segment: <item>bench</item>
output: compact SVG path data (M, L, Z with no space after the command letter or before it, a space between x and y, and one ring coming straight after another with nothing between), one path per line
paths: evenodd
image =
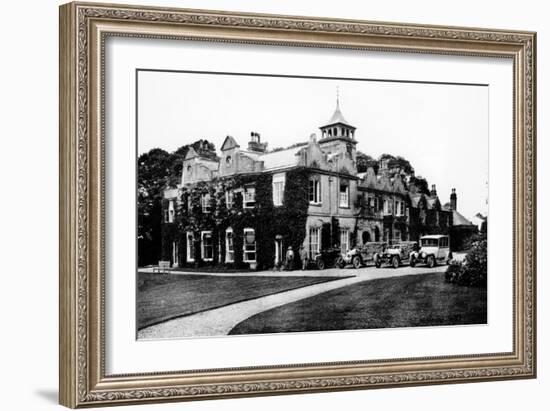
M154 267L153 268L153 273L157 272L160 273L166 273L171 270L170 263L170 261L159 261L158 266Z

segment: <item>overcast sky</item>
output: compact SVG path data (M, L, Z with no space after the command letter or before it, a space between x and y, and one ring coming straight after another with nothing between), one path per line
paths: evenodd
M140 71L138 86L138 150L140 154L156 147L170 151L201 138L214 142L218 151L226 135L232 135L242 147L246 147L251 131L259 132L263 141L268 142L268 148L282 147L307 140L312 132L320 136L318 127L327 123L335 109L337 87L339 91L341 111L348 122L356 127L357 149L374 157L387 153L403 156L411 162L418 176L426 177L429 184L435 184L442 204L448 202L452 187L457 189L459 211L471 220L479 212L486 213L488 170L488 86L429 84L322 79L287 78L258 76L154 72Z

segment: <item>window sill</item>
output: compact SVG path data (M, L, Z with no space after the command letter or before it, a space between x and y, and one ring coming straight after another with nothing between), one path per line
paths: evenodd
M309 204L310 206L321 207L322 205L322 203L318 203L310 202Z

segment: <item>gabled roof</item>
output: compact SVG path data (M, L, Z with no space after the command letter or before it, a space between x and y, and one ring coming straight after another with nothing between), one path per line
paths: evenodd
M429 208L432 209L437 208L435 207L439 205L440 208L440 203L438 197L427 197L427 203Z
M188 150L184 159L185 160L189 160L193 158L198 157L198 155L194 148L191 145Z
M189 160L197 157L202 159L203 160L211 162L218 162L219 160L215 152L211 152L202 150L196 151L191 145L188 150L184 159L185 160Z
M411 202L412 207L417 208L420 200L423 196L423 194L415 194L409 193L409 195Z
M455 210L453 210L453 226L475 225L472 222L467 219L457 211Z
M402 194L406 193L406 191L404 186L403 181L400 175L398 173L394 178L392 183L394 192L400 193Z
M240 147L236 141L233 137L228 135L225 139L222 145L221 150L222 151L228 150L236 147Z

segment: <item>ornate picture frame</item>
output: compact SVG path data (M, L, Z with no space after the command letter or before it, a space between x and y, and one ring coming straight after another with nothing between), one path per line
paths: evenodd
M536 33L529 32L358 21L211 11L82 3L70 3L60 7L60 343L60 403L70 408L137 403L284 394L527 378L536 378ZM176 370L172 372L107 375L105 369L105 207L110 207L105 202L105 41L111 36L149 39L200 40L227 43L335 48L460 56L499 57L513 60L513 192L514 261L513 274L513 351L468 355L299 364L270 366L270 358L265 358L265 366L199 370Z

